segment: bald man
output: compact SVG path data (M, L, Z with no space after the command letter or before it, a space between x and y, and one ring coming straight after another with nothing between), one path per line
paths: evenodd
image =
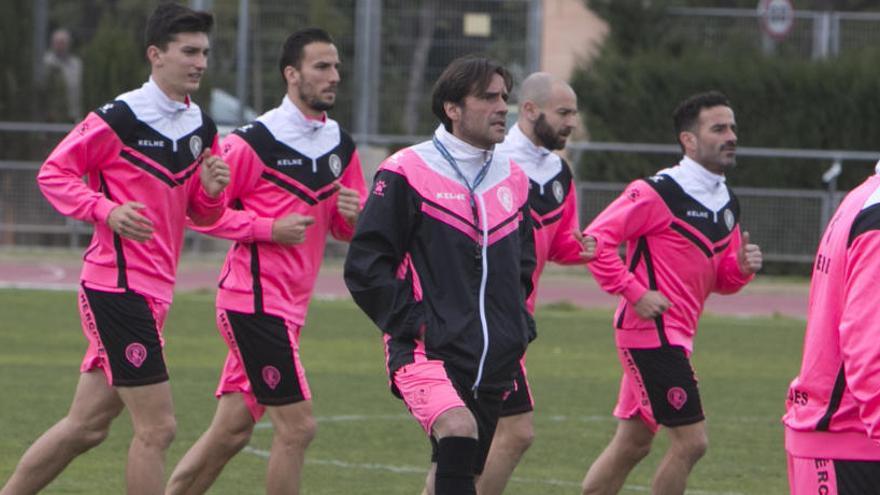
M528 176L530 183L529 200L534 228L535 251L537 262L532 281L535 289L527 301L527 309L533 314L539 277L547 261L553 261L565 265L584 264L591 251L589 246L582 246L577 213L575 185L571 171L565 160L551 151L563 149L577 122L578 115L576 94L566 82L548 73L539 72L528 76L521 85L519 96L519 117L517 123L511 128L499 149L506 151ZM525 360L523 356L520 374L510 395L505 399L486 465L477 485L479 495L493 495L502 493L515 467L533 441L533 401L526 377Z

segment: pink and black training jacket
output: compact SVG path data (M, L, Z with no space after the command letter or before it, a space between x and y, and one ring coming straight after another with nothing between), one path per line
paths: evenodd
M593 220L583 233L597 238L597 256L587 264L600 287L607 292L622 296L614 317L617 346L631 348L655 348L668 345L680 346L690 352L705 301L712 292L727 294L737 292L752 279L754 275L744 275L739 268L737 256L742 241L739 222L740 210L738 201L721 176L713 174L686 156L679 165L661 171L655 176L630 183L620 196ZM641 319L632 306L649 290L658 290L673 304L666 312L654 320ZM618 255L618 246L626 242L626 264Z
M473 388L509 388L528 343L535 337L534 324L525 304L532 291L532 277L535 264L533 231L528 200L528 178L505 152L478 149L460 140L440 127L434 135L448 150L470 181L485 163L490 169L471 200L470 192L431 140L402 150L384 161L375 177L372 192L361 215L345 262L345 281L355 301L385 334L389 374L412 361L415 347L423 343L427 358L444 360L446 367L466 377Z
M140 88L122 95L91 113L67 135L48 157L37 175L38 186L51 204L62 214L94 224L94 236L85 252L81 280L102 287L131 290L171 303L177 267L187 215L196 223L209 224L222 215L225 195L210 198L201 185L199 173L203 149L210 149L215 156L220 154L215 123L190 100L185 103L170 100L151 79ZM123 238L111 230L105 221L115 207L130 201L140 202L147 207L139 212L152 220L154 231L151 240L139 242Z
M349 241L355 229L338 212L335 182L359 192L362 203L366 197L366 189L359 159L353 140L335 121L325 116L320 120L307 118L286 96L280 106L262 115L255 121L236 130L222 141L223 156L232 169L232 179L226 192L231 207L216 224L194 230L235 241L228 252L218 282L217 307L249 314L268 313L304 325L308 306L322 261L328 233L338 240ZM275 220L293 213L313 217L316 222L306 228L306 241L291 247L272 242L272 226Z
M873 461L880 461L880 318L877 311L880 303L880 168L878 164L878 173L869 178L847 195L830 221L820 242L812 272L803 357L800 372L790 384L783 421L786 431L786 450L797 457Z

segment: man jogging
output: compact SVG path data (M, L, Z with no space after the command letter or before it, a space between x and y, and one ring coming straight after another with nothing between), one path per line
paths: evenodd
M216 126L188 96L198 89L207 64L212 15L173 4L159 6L146 23L146 54L152 68L149 82L92 112L55 148L41 168L37 179L44 196L63 214L96 225L92 241L85 253L78 301L83 331L89 344L80 369L81 375L68 415L48 430L28 449L1 493L5 495L36 493L54 479L76 456L103 442L113 420L126 407L131 415L133 435L125 474L128 494L158 494L163 492L165 453L175 434L175 421L162 344L162 328L171 300L187 214L196 224L210 224L222 215L225 198L222 192L229 180L229 169L219 157Z
M454 60L435 83L431 108L441 123L430 140L399 151L382 163L351 244L345 266L345 281L355 301L383 332L392 390L404 402L432 441L434 466L427 480L429 493L463 495L475 493L474 476L481 472L497 421L503 394L512 388L519 361L534 333L534 324L526 308L535 261L527 178L506 154L494 149L505 137L506 100L512 84L509 72L493 61L473 56Z
M219 402L211 426L179 462L168 484L167 494L205 493L231 458L248 443L255 424L268 409L274 436L267 469L266 494L298 494L305 451L315 434L316 424L312 411L311 394L299 356L299 337L321 263L328 233L341 240L350 239L367 190L353 141L326 113L334 105L339 81L339 56L330 34L314 27L293 33L284 43L279 67L287 92L280 105L223 140L224 157L235 171L227 194L232 207L218 224L199 231L234 241L220 275L217 299L217 327L230 348L217 391Z

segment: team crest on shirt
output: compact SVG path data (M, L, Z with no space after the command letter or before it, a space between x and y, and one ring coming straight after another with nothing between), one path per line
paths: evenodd
M725 209L723 214L724 220L728 230L732 230L735 224L735 217L733 213L730 209Z
M552 185L552 191L554 196L558 203L562 203L564 196L564 192L562 184L557 180L555 180Z
M335 177L339 177L342 169L342 165L341 160L337 154L331 154L329 158L329 166L331 171Z
M189 148L194 158L198 158L201 153L203 144L201 138L197 135L193 135L189 141Z
M513 199L511 191L508 187L502 186L498 188L496 195L499 201L506 212L510 213L513 208Z

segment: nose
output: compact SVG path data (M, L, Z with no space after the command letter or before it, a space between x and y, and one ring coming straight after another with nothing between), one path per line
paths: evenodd
M196 58L195 65L197 69L205 70L207 67L208 61L208 57L205 53L200 53Z
M330 83L339 83L339 82L341 78L340 77L339 70L335 67L331 69Z

